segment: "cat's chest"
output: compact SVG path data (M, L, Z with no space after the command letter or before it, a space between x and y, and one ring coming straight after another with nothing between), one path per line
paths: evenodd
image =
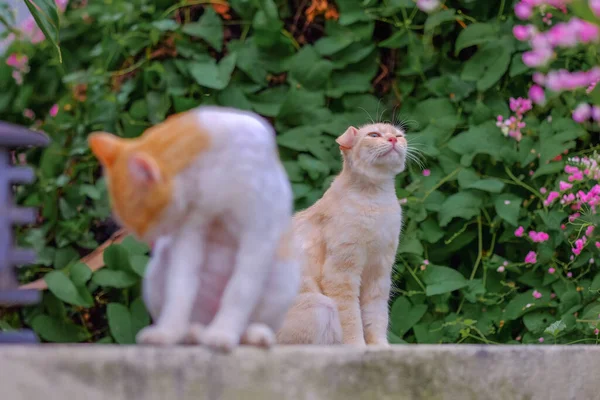
M402 220L402 214L400 206L396 203L389 202L381 204L374 204L363 206L356 210L356 228L368 235L371 240L396 240L400 232Z

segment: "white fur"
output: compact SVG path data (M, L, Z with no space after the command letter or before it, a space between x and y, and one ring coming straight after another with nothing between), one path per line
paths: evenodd
M156 324L141 331L137 340L143 343L170 344L183 342L188 338L214 348L229 350L241 342L243 334L246 343L267 346L273 343L273 332L278 329L299 288L300 268L295 258L280 260L274 256L283 234L290 228L292 209L292 191L285 172L278 159L274 131L266 121L252 113L216 107L197 108L198 126L211 134L211 148L198 156L191 167L179 174L175 182L174 200L148 239L158 239L144 282L144 299Z

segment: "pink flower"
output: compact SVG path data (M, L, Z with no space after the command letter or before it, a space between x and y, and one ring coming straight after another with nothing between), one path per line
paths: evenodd
M595 226L591 225L586 229L585 234L587 237L591 237L594 231Z
M596 17L600 17L600 0L589 0L589 7Z
M534 50L523 53L522 58L523 63L529 67L535 68L536 67L540 67L546 65L550 61L553 56L553 52L551 48L545 47L534 49Z
M55 0L55 4L56 4L58 9L62 12L65 10L68 4L69 0Z
M560 181L559 183L559 187L560 191L565 191L571 189L573 185L563 181Z
M523 2L518 2L515 6L514 10L517 17L522 20L528 20L532 15L532 8L530 5Z
M540 192L541 194L545 194L547 193L547 189L545 187L541 187L543 188L540 188Z
M591 113L592 109L590 105L586 103L581 103L583 104L578 105L574 111L573 110L572 116L573 120L579 123L582 123L586 121L591 117Z
M546 78L543 74L539 72L535 72L533 75L533 82L534 82L538 85L542 86L545 84Z
M544 232L540 232L530 231L529 234L530 238L535 242L537 243L541 243L546 241L549 239L549 235L548 234Z
M422 11L429 13L436 10L440 5L440 1L438 0L417 0L417 7Z
M530 25L516 25L513 29L513 34L516 39L520 41L525 41L530 39L535 32L536 30L534 26Z
M596 241L598 242L595 242L595 247L599 249L600 249L600 241Z
M15 81L17 85L22 85L23 81L23 76L21 72L17 70L13 70L12 72L12 76Z
M597 328L594 330L594 334L597 336L600 334L600 330Z
M572 278L573 275L572 272L568 272L567 275L568 278Z
M544 339L545 338L541 337L538 339L539 343L544 343Z
M569 165L567 165L564 167L564 171L569 174L572 174L576 172L579 172L579 169L577 167Z
M505 267L504 266L500 266L497 268L497 272L502 273L505 271Z
M423 262L424 265L429 265L430 263L431 262L427 259L426 258Z
M59 109L58 104L54 104L51 108L49 112L49 113L51 117L55 117L58 113Z
M35 113L30 109L28 108L23 111L23 116L27 118L32 120L35 119Z
M556 294L555 293L551 293L550 296L551 300L552 299L556 298Z
M545 93L543 89L540 86L536 85L532 85L530 89L528 94L530 99L535 103L538 104L544 104L546 100L545 97Z
M517 237L522 237L524 233L524 228L521 226L520 226L515 230L514 235Z
M579 255L583 249L585 245L585 238L580 238L575 241L575 246L572 250L575 255Z
M14 53L13 53L7 58L6 63L7 65L15 69L22 71L26 69L27 69L28 63L28 57L25 55Z
M431 172L429 169L426 169L422 171L423 176L430 176Z
M532 251L531 251L526 255L525 259L525 263L531 264L535 264L537 261L537 256L536 252Z
M568 217L569 222L573 223L573 222L581 216L581 214L577 212L573 214Z
M548 273L550 274L554 274L555 272L555 268L552 267L548 269Z
M560 195L559 193L555 191L551 191L548 196L546 200L544 202L545 205L547 206L553 203L556 199L560 197Z
M534 290L532 294L535 299L539 299L543 296L542 295L539 291L535 290Z

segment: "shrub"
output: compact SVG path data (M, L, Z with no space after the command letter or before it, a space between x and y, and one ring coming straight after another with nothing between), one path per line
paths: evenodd
M60 18L60 47L62 63L52 41L30 42L35 33L12 42L0 67L0 109L4 119L42 129L51 135L54 144L45 150L32 150L17 158L36 167L38 182L18 191L18 202L40 208L39 224L19 231L20 244L33 246L39 254L38 263L21 271L23 282L43 276L50 289L39 306L3 312L0 329L29 325L45 340L132 343L135 333L150 321L140 298L140 283L149 250L131 238L105 251L106 268L93 273L78 260L114 232L103 178L86 144L87 133L101 129L132 138L170 114L204 104L218 104L253 110L271 119L277 131L280 153L293 186L297 208L304 208L320 197L342 165L334 139L349 125L388 118L411 128L410 145L421 154L397 180L398 195L404 205L406 219L393 277L396 289L391 300L390 340L395 343L551 343L596 342L598 337L600 273L593 259L598 258L598 234L594 200L598 198L597 124L578 124L570 116L585 94L584 90L555 93L538 86L530 90L533 71L527 55L531 48L517 27L511 1L336 0L290 1L182 1L115 0L111 2L72 1ZM570 48L551 60L553 69L567 67L586 71L596 65L596 41L591 40L582 48ZM547 24L549 11L531 8L535 24ZM553 12L552 21L569 17Z

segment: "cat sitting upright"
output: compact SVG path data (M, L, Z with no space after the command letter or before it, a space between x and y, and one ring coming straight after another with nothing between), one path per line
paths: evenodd
M343 169L320 200L311 207L296 214L293 224L293 230L306 257L304 264L301 290L277 335L279 344L311 344L330 345L334 344L369 345L387 345L388 301L391 285L391 275L401 232L402 212L395 190L395 176L405 169L405 161L410 154L404 131L398 127L384 123L364 125L360 128L350 127L336 140L343 156Z
M90 147L105 170L111 202L116 218L140 239L156 244L143 283L143 297L155 324L141 330L137 337L139 343L163 345L182 343L198 343L227 352L240 343L262 346L270 346L299 288L300 268L297 259L298 254L291 233L292 196L291 187L277 153L274 131L266 120L253 113L206 105L174 116L146 131L137 139L122 139L107 133L93 133L89 139Z

